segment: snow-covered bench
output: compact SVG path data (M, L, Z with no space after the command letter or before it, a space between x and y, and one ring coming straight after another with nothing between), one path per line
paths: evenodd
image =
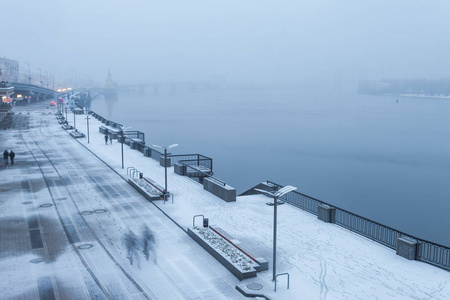
M74 132L73 130L70 134L72 137L77 138L84 138L85 136L85 134L80 132L76 130Z

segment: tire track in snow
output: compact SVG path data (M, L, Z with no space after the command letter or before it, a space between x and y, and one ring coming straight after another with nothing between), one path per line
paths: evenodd
M321 287L320 289L321 293L320 298L321 296L321 300L326 300L327 292L328 294L329 289L325 281L325 280L327 273L327 264L325 260L322 257L318 256L317 257L320 261L320 265L321 269L319 277L319 279Z
M305 253L307 254L301 254L297 255L301 258L306 259L311 259L311 258L315 259L319 262L320 268L319 276L318 281L320 288L320 299L322 300L326 300L329 289L326 283L327 269L327 264L326 260L321 257L321 256L310 253Z
M46 157L46 161L48 161L59 177L69 197L92 235L107 255L136 289L147 299L152 299L128 273L123 268L106 248L89 225L78 206L67 186L65 179L60 174L53 162L44 150L40 147L38 142L35 141L34 137L30 133L30 138L39 151ZM42 167L42 162L38 160L23 136L22 130L19 130L21 138L33 157L43 177L50 195L62 227L67 237L69 237L69 233L67 231L58 208L47 177L43 168ZM116 298L111 295L103 284L101 284L99 280L93 272L86 261L82 256L77 247L73 244L71 244L73 249L88 272L107 298L112 299ZM40 134L47 137L42 130L43 124L48 126L48 122L41 122L39 128ZM157 298L154 294L153 298Z

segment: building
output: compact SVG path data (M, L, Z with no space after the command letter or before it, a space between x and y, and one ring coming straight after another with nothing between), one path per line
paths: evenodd
M11 82L18 82L19 78L19 62L14 60L12 60L5 58L0 58L0 71L1 69L0 81Z

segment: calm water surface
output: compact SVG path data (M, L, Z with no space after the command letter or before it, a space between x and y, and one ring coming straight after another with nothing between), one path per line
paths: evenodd
M232 90L185 92L172 93L163 90L157 95L121 94L115 102L97 98L92 102L92 110L107 118L146 133L146 144L168 145L177 142L180 146L174 149L173 154L200 153L213 158L215 175L238 189L240 193L265 180L270 180L283 185L294 185L303 193L416 236L450 246L450 219L448 215L450 209L448 176L450 172L450 129L449 124L450 100L415 98L398 98L360 95L353 93L306 93L302 90Z

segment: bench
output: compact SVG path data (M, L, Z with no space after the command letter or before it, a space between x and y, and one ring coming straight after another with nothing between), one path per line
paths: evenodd
M76 138L84 138L85 136L85 134L77 131L73 131L69 134L73 137Z
M69 130L73 129L73 126L68 124L63 125L61 127L65 130Z

